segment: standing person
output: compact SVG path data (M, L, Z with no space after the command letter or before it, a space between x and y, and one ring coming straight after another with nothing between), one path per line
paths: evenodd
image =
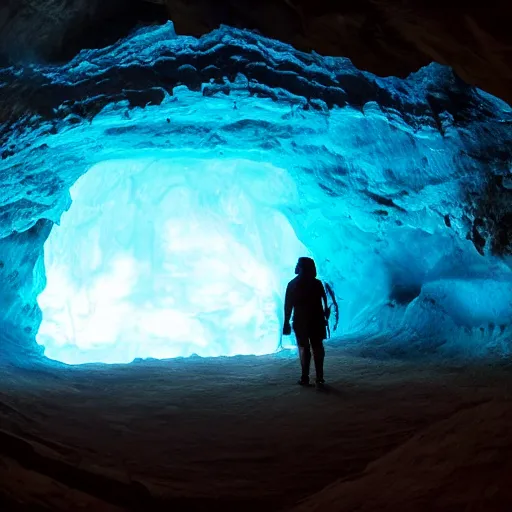
M315 262L312 258L302 257L298 260L295 270L297 277L290 281L286 289L283 334L287 335L291 334L290 320L293 310L293 329L296 335L302 372L298 385L306 386L310 384L309 376L311 360L311 349L313 353L316 375L316 384L321 386L325 383L323 371L325 352L323 341L327 336L327 327L328 310L326 293L322 282L316 278L317 274Z

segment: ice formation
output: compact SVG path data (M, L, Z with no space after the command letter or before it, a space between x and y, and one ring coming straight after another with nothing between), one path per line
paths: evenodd
M73 61L64 65L0 69L1 213L0 221L1 331L4 354L20 354L43 345L49 357L67 362L126 362L138 357L201 356L269 353L279 348L283 291L299 255L313 255L324 279L333 286L340 303L339 337L367 350L390 354L443 352L454 356L510 352L512 312L510 231L512 112L507 104L461 82L448 68L433 64L404 79L378 77L356 70L348 60L303 54L286 45L249 32L224 27L200 39L176 36L170 24L143 30L107 49L81 52Z
M98 164L81 177L71 189L72 207L63 216L59 227L53 230L45 246L44 257L47 285L37 300L44 316L36 340L46 347L46 355L76 363L94 359L106 362L129 362L140 356L162 358L199 354L205 356L270 353L276 350L280 335L279 311L283 308L280 296L290 272L290 263L308 251L298 240L286 217L275 208L292 200L296 192L293 182L284 170L267 164L235 159L220 161L185 158L164 159L112 160Z

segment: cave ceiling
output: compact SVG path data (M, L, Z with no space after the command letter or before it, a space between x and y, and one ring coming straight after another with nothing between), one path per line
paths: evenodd
M259 31L264 35L290 43L299 49L329 55L350 57L356 67L383 76L404 76L433 61L452 66L462 79L512 103L512 36L509 27L512 4L506 0L472 4L449 0L442 2L394 0L229 0L39 0L6 1L0 8L0 62L20 61L66 61L81 49L108 45L142 24L161 23L169 19L173 20L178 34L202 35L223 24Z

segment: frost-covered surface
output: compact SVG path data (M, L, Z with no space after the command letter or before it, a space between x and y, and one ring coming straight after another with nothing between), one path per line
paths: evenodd
M55 236L66 240L63 262L77 271L76 283L92 283L92 266L108 273L110 258L99 261L93 240L100 235L101 255L110 254L116 230L129 239L129 230L148 221L153 227L146 236L183 240L176 231L189 230L192 215L204 242L208 219L227 217L231 237L257 268L265 268L271 281L252 315L277 345L283 284L290 276L301 243L316 259L323 278L332 284L340 301L340 336L370 342L386 353L445 351L456 354L508 353L512 315L511 270L500 256L510 254L510 178L512 115L508 105L460 82L449 69L434 64L405 79L380 79L355 69L348 60L301 54L290 47L248 32L224 28L200 39L176 36L170 24L141 32L115 46L99 51L85 51L64 67L9 68L0 72L0 138L3 150L1 163L2 322L6 348L34 347L41 316L35 298L46 286L42 247L50 221L57 222L70 204L69 188L89 169L109 178L94 178L98 194L83 199L89 213L78 212L79 198L68 214L89 220L90 227L71 234L55 228ZM124 189L123 208L131 209L131 215L100 203L113 197L112 172L125 179L137 168L144 175ZM157 289L170 300L176 285L145 281L145 294ZM128 356L148 356L147 340L136 338ZM177 266L195 263L170 251L166 257ZM222 301L216 322L237 309ZM63 321L55 343L64 338L76 343ZM223 293L251 275L230 266L234 273L246 273L244 278L224 283ZM52 306L59 315L68 306L63 297L57 305L54 292ZM142 241L122 244L123 248L150 247ZM237 305L256 297L253 286ZM203 302L191 315L195 318L208 310ZM242 353L259 351L246 339ZM222 346L235 346L227 331ZM156 258L151 273L165 267ZM158 211L158 221L152 222L152 209ZM225 235L220 219L213 223ZM217 262L229 258L220 252ZM207 345L202 355L213 354ZM105 218L117 212L117 220Z

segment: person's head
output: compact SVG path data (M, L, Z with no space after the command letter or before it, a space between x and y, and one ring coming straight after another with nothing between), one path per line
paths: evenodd
M308 257L299 257L295 270L295 273L303 277L307 277L316 278L317 272L315 263L313 259Z

